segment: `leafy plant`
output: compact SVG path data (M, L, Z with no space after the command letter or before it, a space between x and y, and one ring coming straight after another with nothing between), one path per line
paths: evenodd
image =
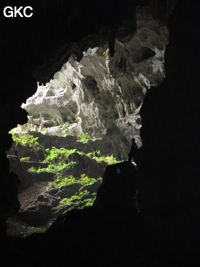
M12 137L13 141L14 141L19 144L23 146L27 146L32 148L40 146L39 142L37 141L39 137L35 137L32 135L12 135Z
M63 123L65 122L61 123L62 127L63 128L62 133L66 133L67 129L69 125L69 122L67 122Z
M68 169L73 168L76 163L77 162L72 161L68 162L67 160L70 154L75 153L76 151L76 149L72 149L68 150L64 148L60 148L60 149L53 147L51 149L47 149L45 150L46 152L44 162L45 162L49 163L47 167L45 168L40 168L42 167L37 168L33 167L29 168L28 172L37 172L35 173L46 172L55 173L57 176L58 177L63 175L63 171Z
M90 136L88 133L82 133L78 135L78 138L81 139L76 141L78 142L87 143L91 137Z
M109 48L107 48L103 53L104 56L108 57L109 53Z
M79 206L76 208L80 209L85 207L92 206L95 198L96 197L96 193L90 194L88 190L86 190L82 192L79 192L69 198L64 198L59 202L58 207L59 209L67 208L67 206L72 206L70 205ZM68 210L66 209L66 211L62 213L64 213Z
M66 177L60 176L58 176L54 181L49 183L46 189L47 191L53 188L61 188L63 186L69 185L77 183L77 178L71 175Z
M97 151L90 152L86 154L88 157L92 158L100 156L101 154L100 150L95 150Z
M109 164L115 164L119 162L120 161L116 161L118 160L112 155L110 156L103 156L93 158L96 159L98 161L104 161L108 163Z
M21 129L16 127L16 128L11 129L8 133L12 135L18 134L22 132L22 130Z
M115 164L119 162L113 155L109 156L110 155L105 156L101 156L101 152L99 150L95 150L97 151L91 152L87 154L86 155L91 158L97 160L95 161L99 162L103 161L108 163L109 164Z
M84 200L85 204L86 207L93 206L93 204L97 194L95 193L93 193L92 196L92 198L89 198Z
M64 122L64 121L61 117L60 119L60 125L61 125L63 129L62 132L65 133L66 133L67 129L69 125L69 122L68 121Z
M45 168L38 167L40 168L38 168L32 167L27 170L30 172L34 172L39 173L44 172L55 173L57 175L62 174L62 171L68 169L72 168L76 163L77 162L72 162L66 163L60 162L57 164L50 164Z
M58 148L53 147L50 149L46 149L45 160L43 161L50 163L58 163L58 162L66 160L69 156L69 155L77 152L77 150L75 149L70 149L70 150L63 148L58 149Z
M61 188L63 186L75 184L77 183L83 185L81 186L90 185L97 181L102 181L102 178L100 177L96 179L95 178L91 178L85 175L86 174L81 174L81 177L79 178L72 175L66 176L68 177L59 176L53 181L49 183L46 189L48 191L54 188Z
M83 185L90 185L94 183L97 179L93 178L90 178L84 174L81 174L81 178L79 179L79 183L81 183Z
M27 226L26 231L22 232L21 233L22 236L25 237L26 237L34 233L43 233L47 230L47 226L46 228L42 227L28 227Z
M22 157L21 159L20 157L20 162L27 161L31 160L30 159L30 157Z

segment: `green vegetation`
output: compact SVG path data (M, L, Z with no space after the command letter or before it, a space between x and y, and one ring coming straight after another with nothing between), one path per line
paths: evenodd
M58 207L60 209L66 208L66 206L72 206L70 205L76 206L80 209L84 207L92 206L95 198L96 197L96 193L94 193L90 194L88 190L86 190L82 192L79 192L69 198L64 198L59 202ZM64 212L63 212L64 214L67 210Z
M56 177L56 179L52 182L49 183L46 189L46 191L48 191L54 188L60 188L64 186L69 185L76 183L77 183L77 178L71 175L70 175L66 177L60 176Z
M31 168L30 171L40 172L43 171L54 172L58 172L62 170L67 169L71 167L76 163L74 162L66 162L70 154L77 153L81 155L86 155L91 158L97 160L95 161L99 162L103 161L108 163L109 164L114 164L119 162L116 159L113 155L101 156L101 154L100 150L98 150L88 153L87 154L76 150L77 149L73 149L57 148L53 147L45 150L46 154L45 155L45 159L44 161L49 163L49 164L48 168L41 168L37 169ZM17 134L15 128L8 132L13 135L12 136L12 137L15 142L23 146L27 146L31 148L36 148L41 146L38 141L38 137L34 137L33 135L29 135ZM76 141L78 142L87 143L91 138L89 134L87 133L82 133L78 135L79 140ZM66 123L62 123L63 126L67 128L68 122L64 122ZM20 160L22 161L29 160L28 157L25 157ZM58 166L53 166L56 164Z
M26 230L27 231L21 232L21 235L24 237L26 237L34 233L44 233L47 229L49 227L44 228L46 227L27 227Z
M88 139L91 139L90 135L87 133L82 133L78 135L78 138L81 139L76 141L78 142L86 143L90 140Z
M98 180L102 180L102 178L100 177L96 179L94 178L90 178L84 174L81 174L81 178L79 179L79 183L81 183L81 185L90 185L94 183L94 182Z
M62 132L62 133L66 133L69 125L69 122L62 122L61 124L63 129Z
M65 171L72 168L77 163L72 161L70 162L68 158L71 154L75 153L79 153L81 155L87 155L83 152L79 152L75 149L68 150L64 148L58 149L54 147L50 149L45 149L45 158L44 162L48 162L48 166L45 168L40 168L42 167L37 168L31 167L28 171L35 172L50 172L56 174L56 179L48 184L46 188L47 193L53 189L58 189L68 185L79 184L82 186L75 194L68 198L57 198L58 202L57 207L57 212L61 212L65 210L63 213L67 212L70 209L74 208L83 209L81 208L92 206L97 193L91 193L87 190L84 190L83 187L92 184L97 181L102 181L101 177L96 179L88 177L86 174L82 174L78 177L74 177L73 175L67 175ZM99 151L90 154L90 158L92 156L100 155ZM41 230L38 227L38 231L34 227L33 232L37 232Z
M47 191L56 188L60 188L64 186L69 185L75 184L77 183L83 185L81 186L89 185L93 184L96 181L102 181L102 178L100 177L96 179L95 178L91 178L85 175L86 174L81 174L81 177L79 178L72 175L66 176L68 177L59 176L52 182L49 183L46 189Z
M108 163L109 164L115 164L119 162L120 161L117 161L115 157L112 155L111 156L107 156L93 157L93 159L95 159L97 161L104 161Z
M30 159L30 157L24 157L20 158L21 163L22 162L25 161L29 161Z
M21 129L17 128L12 128L14 129L11 129L8 133L12 135L18 134L21 133Z
M23 146L27 146L31 148L39 147L40 145L38 141L37 142L38 138L39 137L35 137L32 135L17 135L13 134L12 137L13 141L14 141L18 144Z
M63 148L57 149L59 148L52 147L51 149L49 148L44 151L46 152L44 162L46 162L50 164L45 168L40 168L42 167L37 168L33 167L29 168L29 171L38 173L43 172L47 172L54 173L56 174L56 178L55 183L59 184L63 183L61 181L65 180L65 185L70 184L72 183L70 182L73 176L63 177L64 174L63 171L73 168L76 163L76 162L68 160L69 155L74 154L72 153L77 153L81 155L85 155L97 161L97 162L101 162L103 161L109 164L115 164L119 162L116 159L113 155L109 156L101 156L101 154L99 150L91 152L86 154L82 152L80 152L75 149L70 149L70 150ZM80 179L80 181L87 180L87 176L83 177L83 175ZM86 183L91 181L88 180ZM91 179L93 178L88 178Z
M96 179L94 178L90 178L84 174L82 174L80 179L71 175L67 177L59 177L54 181L49 183L48 187L45 189L48 191L52 189L59 188L64 187L62 186L75 184L77 183L82 185L78 192L75 193L75 194L68 198L64 198L60 199L57 208L58 211L64 209L66 210L62 213L68 212L69 208L74 208L83 209L81 208L92 206L96 196L96 193L91 193L87 190L81 191L85 185L90 185L94 183L96 181L102 181L101 177Z
M103 53L104 56L108 57L109 53L109 48L107 48Z
M100 157L101 155L101 154L100 150L98 150L88 153L87 154L88 157L92 158L96 157Z
M91 152L87 154L86 155L91 158L97 160L95 161L99 162L103 161L108 163L109 164L115 164L119 162L113 155L109 156L101 156L101 152L99 150L95 150L97 151Z
M85 207L92 206L95 198L97 193L91 193L87 190L83 191L85 186L91 185L98 181L102 181L102 178L94 178L88 177L85 173L77 175L76 177L72 175L72 170L77 163L68 157L75 152L84 157L86 156L98 162L102 162L103 161L109 164L119 163L113 155L109 156L109 155L102 156L100 150L93 151L89 153L85 153L77 150L78 149L69 149L52 147L44 150L44 160L47 164L47 167L31 167L28 171L37 173L44 172L55 173L55 181L49 182L46 188L47 192L51 193L50 191L55 189L59 189L65 186L76 184L78 184L79 191L72 196L68 198L63 198L55 197L58 202L57 208L56 208L58 212L66 211L73 208L79 208L81 209ZM41 146L38 141L39 138L34 136L30 134L23 134L17 133L13 128L10 132L14 141L18 144L35 149ZM78 138L77 142L87 143L91 138L88 133L83 133L78 135ZM47 228L39 228L31 227L26 233L26 235L37 232L37 233L44 232ZM63 129L67 132L68 122L64 122L66 123L62 123ZM19 161L26 161L30 160L30 157L22 157Z
M66 150L68 149L62 148L58 149L54 147L50 148L52 149L48 149L44 150L46 151L44 162L50 163L49 164L46 168L42 168L40 167L36 169L37 168L33 167L29 168L29 171L32 172L38 172L36 173L43 172L48 172L55 173L57 177L59 177L63 175L63 171L72 168L77 163L72 161L68 163L68 159L69 155L76 152L76 149Z
M45 158L45 162L52 163L58 163L59 161L63 161L67 159L69 156L70 155L78 151L75 150L77 149L70 149L70 150L63 148L59 148L61 149L53 147L51 149L49 148L44 151L46 151Z
M73 166L77 163L75 162L64 163L60 162L57 164L50 164L45 168L38 167L40 168L38 168L32 167L27 170L30 172L34 172L39 173L44 172L55 173L57 175L62 174L63 171L68 169L73 168Z

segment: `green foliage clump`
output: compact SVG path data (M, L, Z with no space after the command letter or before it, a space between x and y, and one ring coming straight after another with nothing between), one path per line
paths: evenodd
M75 206L79 209L81 209L85 207L92 206L95 198L96 197L96 193L90 194L88 190L86 190L82 192L78 192L74 195L69 198L64 198L61 200L60 201L58 205L58 208L62 209L67 207L68 206ZM65 213L67 210L64 212Z
M66 133L69 125L69 122L62 122L61 124L63 129L62 132L62 133Z
M116 161L118 160L112 155L110 156L101 156L97 158L94 158L98 161L104 161L108 163L109 164L115 164L119 162L120 161Z
M78 135L79 140L76 141L79 142L86 143L90 140L88 139L91 139L90 135L87 133L82 133Z
M38 173L45 172L54 173L58 175L62 173L64 170L72 168L76 163L77 162L72 162L66 163L60 162L57 164L50 164L45 168L37 167L39 168L32 167L28 169L29 172L33 172Z
M102 181L102 178L100 177L96 179L95 178L91 178L85 175L86 174L81 174L80 178L76 177L75 177L72 175L66 176L68 177L59 176L53 181L49 183L46 189L47 191L56 188L60 188L64 186L69 185L75 184L77 183L83 185L81 186L90 185L97 181Z
M99 150L95 150L97 151L91 152L87 154L86 155L91 158L97 160L95 161L99 162L103 161L108 163L109 164L115 164L119 162L113 155L109 156L108 155L106 156L101 156L101 152Z
M20 157L20 162L27 161L31 160L30 159L30 157L22 157L21 159Z
M58 149L58 148L53 147L50 149L48 149L44 150L48 153L45 154L45 160L43 161L50 163L57 163L61 161L65 161L69 156L69 155L77 152L77 150L75 149L70 149L70 150L63 148Z
M83 185L90 185L94 183L97 179L93 178L90 178L84 174L81 174L81 178L79 179L79 183Z
M46 168L42 168L40 167L36 169L37 168L33 167L29 168L29 171L32 172L40 173L41 172L46 172L55 173L57 176L58 177L63 175L63 171L72 168L77 163L72 161L70 162L68 162L67 158L68 160L69 155L76 152L76 149L72 149L68 150L64 148L60 148L60 149L53 147L51 149L47 149L45 150L46 152L44 162L45 162L49 163L47 167Z
M109 48L107 48L103 53L104 56L108 57L109 53Z
M27 227L26 230L27 231L21 232L21 235L24 237L26 237L34 233L44 233L47 229L48 228L40 227Z
M100 150L95 150L97 151L90 152L86 154L88 157L93 158L100 156L101 154Z
M18 144L22 145L23 146L27 146L31 148L38 147L40 146L39 142L37 141L38 139L38 137L34 137L33 135L12 135L12 137L13 141L14 141Z
M70 175L66 177L61 176L57 176L55 180L49 183L46 189L47 191L54 188L60 188L64 186L73 184L77 183L77 178L71 175Z
M8 133L12 135L18 134L22 132L20 128L14 128L12 129L8 132Z

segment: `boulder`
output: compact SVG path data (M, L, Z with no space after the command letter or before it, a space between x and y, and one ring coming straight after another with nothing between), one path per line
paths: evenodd
M41 203L38 203L35 205L30 206L25 208L26 209L21 210L19 214L21 218L22 218L24 222L32 226L39 226L44 225L48 222L51 217L51 212L52 204L47 202L42 201Z

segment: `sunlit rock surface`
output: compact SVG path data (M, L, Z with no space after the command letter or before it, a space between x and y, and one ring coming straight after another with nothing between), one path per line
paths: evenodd
M61 136L68 134L77 135L81 133L88 133L93 139L107 136L111 139L121 143L124 136L128 141L135 135L138 145L141 145L139 134L141 123L139 112L146 91L152 86L158 86L162 81L165 75L164 66L164 55L165 47L168 41L168 33L167 28L163 26L148 13L148 9L140 9L137 13L137 32L133 38L128 42L123 44L116 40L115 47L115 53L113 57L109 57L108 45L91 48L84 52L82 58L78 63L76 55L72 54L68 61L65 63L59 72L55 73L54 78L45 85L38 86L36 93L25 102L22 106L29 114L28 124L23 126L23 130L34 130Z

